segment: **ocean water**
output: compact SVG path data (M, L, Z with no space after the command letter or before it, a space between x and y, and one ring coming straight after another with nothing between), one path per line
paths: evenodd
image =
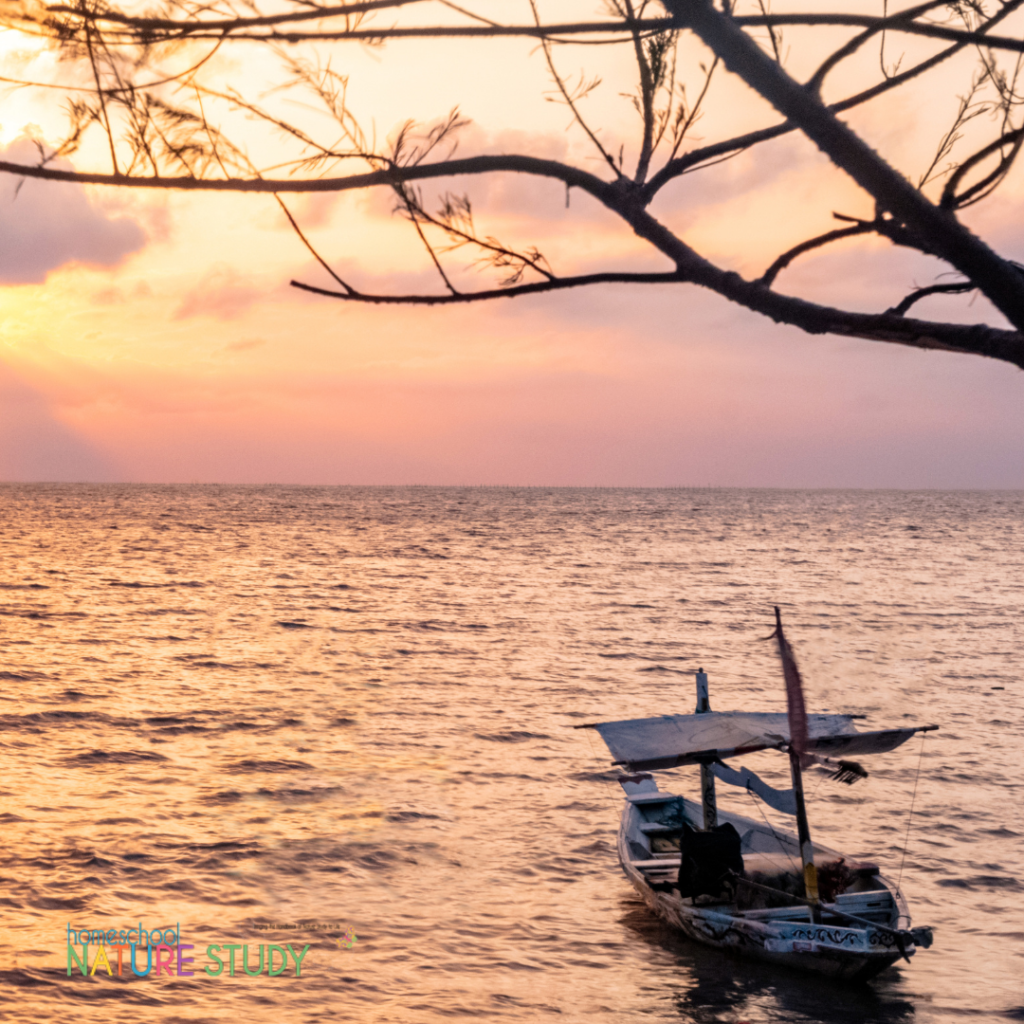
M1024 702L1021 685L1024 494L1000 493L510 489L36 486L0 486L0 1018L15 1021L436 1021L863 1022L1024 1020ZM783 684L769 635L778 603L806 680L808 708L866 715L863 727L935 722L941 729L869 762L870 778L851 788L808 776L812 836L899 876L916 923L935 926L935 945L862 987L845 986L726 956L683 940L651 915L623 878L613 850L622 800L607 753L585 722L693 710L695 669L708 671L714 709L784 710ZM126 968L67 977L67 930L177 926L197 974L136 977ZM253 972L260 946L308 947L300 972L205 975L207 945L245 945ZM783 758L764 752L741 762L783 782ZM694 794L696 768L662 774L661 787ZM749 797L720 785L720 802L757 816Z

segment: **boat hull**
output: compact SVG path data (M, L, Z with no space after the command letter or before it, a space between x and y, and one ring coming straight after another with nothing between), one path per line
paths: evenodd
M630 855L628 821L631 808L626 807L618 844L619 859L627 878L651 910L668 923L693 940L734 954L847 981L863 981L873 977L905 956L910 957L915 951L913 943L905 940L901 951L891 928L843 927L806 921L762 921L724 912L715 906L692 905L692 901L682 899L676 889L668 892L652 888L643 872L636 868ZM908 928L909 918L901 905L897 927Z

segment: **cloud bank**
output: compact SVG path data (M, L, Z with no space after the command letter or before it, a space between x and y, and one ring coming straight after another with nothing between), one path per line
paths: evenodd
M146 237L141 227L130 218L110 216L93 202L83 186L67 183L44 182L4 176L0 180L0 269L0 284L37 284L45 282L48 274L69 264L78 263L93 267L113 267L144 246ZM3 159L28 165L38 159L36 148L29 140L19 140L3 150Z

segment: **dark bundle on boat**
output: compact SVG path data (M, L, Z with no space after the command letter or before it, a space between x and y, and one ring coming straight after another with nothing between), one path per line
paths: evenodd
M681 859L678 877L678 887L681 897L695 897L703 895L718 897L729 887L733 874L742 874L744 868L740 835L730 822L715 827L709 831L696 831L684 823L680 840Z

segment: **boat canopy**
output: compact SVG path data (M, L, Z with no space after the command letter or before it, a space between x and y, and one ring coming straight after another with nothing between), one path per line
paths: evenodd
M784 713L710 712L666 716L601 723L594 725L611 752L615 763L627 766L631 770L661 769L712 761L764 749L781 748L790 742L788 715ZM879 753L893 750L917 732L936 727L922 726L858 733L850 715L807 715L809 752L832 756Z

